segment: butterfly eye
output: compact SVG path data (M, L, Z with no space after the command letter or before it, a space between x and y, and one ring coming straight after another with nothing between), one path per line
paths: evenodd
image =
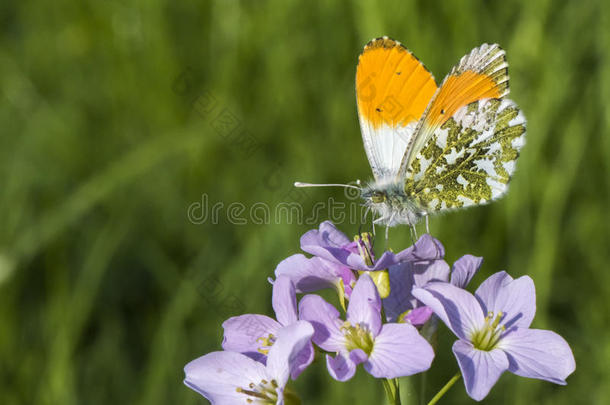
M386 199L386 195L384 192L376 191L372 193L371 198L372 202L375 203L381 203L385 201Z

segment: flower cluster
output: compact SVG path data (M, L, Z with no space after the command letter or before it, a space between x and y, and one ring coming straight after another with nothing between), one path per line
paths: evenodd
M459 338L452 347L468 394L475 400L483 399L504 371L561 384L576 369L570 346L554 332L529 328L535 314L535 293L533 281L527 276L514 279L504 272L496 273L483 282L473 295L465 289L482 264L482 258L469 255L462 256L450 267L444 259L444 248L440 242L429 235L424 235L412 246L397 253L387 251L377 257L374 252L371 236L363 233L350 240L330 222L323 222L318 229L307 232L301 239L301 249L312 257L296 254L282 261L276 268L272 296L275 319L264 315L250 314L233 317L224 322L223 351L212 352L186 364L185 384L201 394L214 404L296 404L300 401L286 386L290 378L295 379L310 365L316 356L324 356L329 375L340 382L353 377L359 364L373 377L397 384L396 378L423 372L431 366L435 353L428 340L437 333L438 318ZM338 298L336 307L314 292L328 288L335 289ZM303 295L297 304L297 294Z

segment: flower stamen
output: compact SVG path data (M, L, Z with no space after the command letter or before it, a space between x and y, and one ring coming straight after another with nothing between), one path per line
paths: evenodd
M275 342L276 338L273 334L269 333L267 336L263 336L258 338L256 341L261 343L261 347L258 348L258 352L259 352L267 356L271 347Z
M360 255L368 266L373 266L373 258L371 238L369 233L365 232L360 235L356 235L354 238Z
M250 383L248 386L249 389L245 389L240 387L235 388L237 392L245 394L256 399L256 403L263 404L276 404L278 399L277 389L278 387L277 381L273 380L269 382L263 379L259 384ZM251 398L247 398L247 403L254 403L255 401Z
M485 325L480 329L474 332L470 337L471 342L476 349L487 351L493 350L497 345L505 329L504 325L500 325L500 322L504 316L504 312L499 312L494 318L494 314L491 310L485 318Z
M346 321L341 328L346 338L346 347L348 351L356 349L362 349L368 356L372 352L374 344L374 339L367 326L360 324L352 326L349 321Z

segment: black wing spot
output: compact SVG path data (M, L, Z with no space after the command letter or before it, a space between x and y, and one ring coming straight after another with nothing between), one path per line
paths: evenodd
M401 73L400 71L395 73L398 75L402 74Z
M445 114L445 110L443 109L441 109L440 113L443 114Z
M382 112L382 109L378 108L376 108L377 113L378 112Z

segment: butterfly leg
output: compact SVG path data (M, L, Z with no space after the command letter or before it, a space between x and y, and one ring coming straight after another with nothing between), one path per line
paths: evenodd
M411 234L413 243L415 243L417 240L418 239L417 230L414 224L411 224Z
M373 224L377 224L381 222L384 218L382 217L378 217L380 218L376 218L373 222Z
M388 220L386 224L385 237L385 245L386 251L389 247L389 232L390 224L393 223L393 218L394 220L395 213L393 213L390 215L389 222Z
M380 217L372 221L373 229L373 234L375 237L375 224L380 223L383 219L383 217Z

